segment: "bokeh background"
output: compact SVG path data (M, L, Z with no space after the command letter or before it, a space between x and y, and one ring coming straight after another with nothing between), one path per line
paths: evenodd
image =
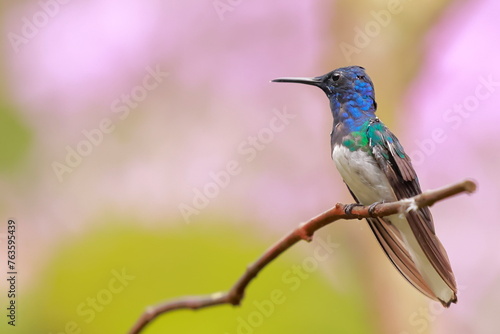
M345 65L364 65L375 84L380 118L394 130L412 157L424 190L468 178L478 181L478 192L439 203L433 209L437 232L448 252L459 286L459 303L446 310L419 294L399 275L382 253L365 221L339 222L319 232L314 243L297 245L265 269L250 286L242 307L222 306L201 311L180 311L158 318L143 333L216 333L221 334L306 333L497 333L500 323L500 271L498 207L499 199L500 46L499 2L494 0L464 1L278 1L213 0L207 1L29 0L1 2L0 151L0 293L1 333L125 333L148 305L184 295L206 294L228 289L251 262L284 233L338 201L352 202L330 159L329 135L332 122L326 98L320 90L302 85L273 84L268 81L279 76L316 76ZM18 253L17 326L7 326L6 237L8 218L17 222Z

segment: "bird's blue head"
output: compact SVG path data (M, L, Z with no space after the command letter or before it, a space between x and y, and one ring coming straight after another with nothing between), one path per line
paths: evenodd
M376 110L375 94L373 84L370 78L366 73L364 68L359 66L350 66L336 69L324 75L312 78L279 78L271 81L276 82L286 82L301 83L315 86L321 88L326 94L330 100L331 107L335 122L350 120L359 123L368 117L373 117Z

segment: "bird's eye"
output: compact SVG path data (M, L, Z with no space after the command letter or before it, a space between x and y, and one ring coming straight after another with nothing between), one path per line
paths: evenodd
M336 73L335 72L332 76L332 80L334 81L338 81L340 78L340 74Z
M364 80L365 78L365 76L363 75L358 75L357 78L361 80Z

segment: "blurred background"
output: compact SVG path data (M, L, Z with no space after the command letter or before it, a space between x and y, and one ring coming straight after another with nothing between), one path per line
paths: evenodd
M327 99L321 91L312 87L269 83L279 76L317 76L346 65L364 65L375 84L380 118L396 133L413 159L424 191L471 177L480 184L477 193L440 202L433 209L436 230L448 252L459 286L459 303L445 310L413 289L390 264L364 221L341 221L321 230L311 244L301 243L272 263L250 286L242 307L222 306L201 311L179 311L156 319L143 333L211 333L230 334L297 333L497 333L499 325L500 289L499 225L498 221L500 146L498 132L500 96L499 2L493 0L475 1L278 1L213 0L207 1L29 0L1 2L0 107L0 269L1 333L126 333L146 307L175 297L225 291L264 250L287 231L338 202L352 202L330 158L331 117ZM7 326L7 219L15 220L17 228L17 326Z

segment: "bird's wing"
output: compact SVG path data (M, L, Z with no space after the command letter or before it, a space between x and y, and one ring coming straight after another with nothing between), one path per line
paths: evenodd
M398 200L415 196L421 193L420 186L409 157L404 151L397 138L378 119L374 119L367 128L367 136L372 153L379 166L387 177L392 188ZM435 233L432 217L429 209L427 207L407 213L406 218L420 246L437 272L450 288L456 293L456 285L453 273L445 250ZM371 227L383 249L400 272L417 288L423 293L435 299L434 295L418 271L414 262L405 247L399 232L388 220L382 218L368 219Z

